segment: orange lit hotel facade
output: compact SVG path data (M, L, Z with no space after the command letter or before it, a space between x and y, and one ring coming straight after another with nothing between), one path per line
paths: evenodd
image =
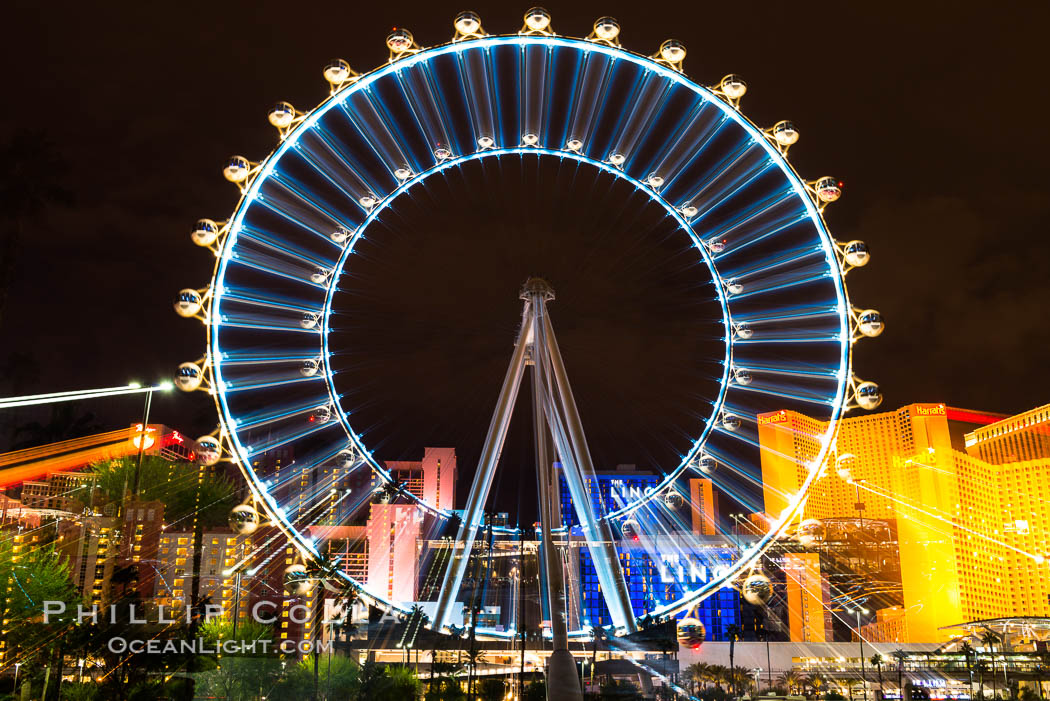
M940 642L951 636L940 628L958 623L1010 616L1050 616L1050 565L1044 559L1050 551L1050 457L1047 438L1050 427L1050 405L1008 418L956 409L940 404L911 404L893 412L855 416L840 421L835 450L810 490L801 519L864 518L895 522L899 550L902 608L878 612L874 623L865 626L865 637L876 642ZM804 481L807 463L815 457L826 424L797 413L784 411L759 416L765 512L771 516L779 514ZM839 474L835 457L850 454L849 469Z

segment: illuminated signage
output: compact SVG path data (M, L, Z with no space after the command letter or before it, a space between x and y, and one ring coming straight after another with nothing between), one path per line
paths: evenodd
M946 416L946 408L944 404L918 404L911 407L910 412L911 416Z
M758 425L762 425L776 423L782 423L788 421L788 415L786 409L772 414L760 415L758 417Z
M660 556L659 567L659 576L662 583L696 584L709 582L712 573L706 565L690 557L676 553L671 553ZM721 565L713 568L713 576L722 577L727 571L726 567Z

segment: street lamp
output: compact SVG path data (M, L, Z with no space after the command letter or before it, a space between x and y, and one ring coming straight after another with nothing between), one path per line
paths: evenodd
M132 487L132 495L137 497L140 483L140 472L148 434L148 425L152 396L155 391L171 391L175 386L170 382L163 382L158 385L143 388L137 383L131 383L128 387L134 387L146 394L144 405L143 417L138 438L138 452ZM126 471L121 501L121 509L123 510L127 497L128 486Z
M871 612L866 608L857 608L850 612L855 613L856 621L856 625L855 629L858 637L860 657L862 686L863 692L863 697L866 701L867 697L866 675L865 664L865 657L863 639L860 628L861 624L860 618L862 614L867 615Z

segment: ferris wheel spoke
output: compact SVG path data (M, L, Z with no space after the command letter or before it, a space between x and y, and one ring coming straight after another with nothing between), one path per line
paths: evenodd
M728 121L725 114L710 107L710 103L701 100L697 105L690 121L682 126L681 132L652 168L652 172L663 178L664 182L662 189L666 192L671 191L677 182L684 177L691 165L698 160Z
M738 300L790 289L820 281L830 279L835 275L834 271L829 270L825 267L814 264L804 269L776 275L769 276L763 279L750 281L745 287L743 292L733 295L733 299Z
M299 322L293 318L284 319L273 317L262 317L258 315L253 315L230 313L222 313L219 317L219 322L222 326L265 331L287 332L316 335L320 332L315 328L303 328Z
M462 52L458 57L459 71L463 78L463 88L469 104L476 147L484 148L495 145L496 136L499 132L495 114L496 112L488 61L487 52L481 49Z
M797 213L798 206L795 200L796 194L792 188L788 187L762 199L748 205L735 214L728 222L720 224L717 228L707 231L704 236L711 239L717 239L732 236L738 229L747 230L766 221L765 218L771 215L775 216L787 205L792 213ZM699 230L706 221L707 214L694 216L690 223L694 230Z
M714 474L704 474L703 477L711 480L718 487L720 492L729 495L754 513L763 511L762 507L757 500L746 495L721 472L723 468L727 469L732 477L743 482L750 487L760 490L764 487L764 483L753 471L739 465L734 458L730 458L727 453L719 451L717 447L711 446L710 455L718 461L720 473Z
M284 386L303 384L320 381L324 379L322 376L307 377L296 376L283 379L259 379L252 381L223 379L225 392L233 393Z
M449 149L451 142L450 130L446 128L446 123L440 106L433 93L427 67L423 66L408 71L398 72L397 78L402 98L410 107L422 137L426 140L430 155L433 160L429 162L420 161L419 166L423 169L452 155Z
M725 279L735 278L744 284L745 290L750 288L753 280L761 280L763 276L767 277L774 271L784 267L793 266L814 257L826 258L826 253L822 247L817 244L808 244L802 246L772 254L748 265L735 268L727 267L719 273Z
M273 309L305 313L321 313L321 308L314 304L292 302L272 295L237 290L229 287L224 294L224 302L229 301L250 306L259 306ZM316 287L323 288L320 284Z
M744 358L739 362L749 371L772 374L782 376L789 376L815 378L836 379L839 373L837 367L818 367L811 364L806 365L798 364L793 366L779 365L772 365L760 362L755 362L750 359Z
M303 269L300 265L288 263L274 257L248 250L242 250L232 255L230 259L231 264L242 266L316 288L317 284L311 280L311 276L316 272L316 268L310 271Z
M319 404L317 399L310 401L282 407L277 410L239 418L236 423L237 428L242 431L249 430L297 416L301 417L317 409Z
M253 224L243 222L238 231L238 238L253 243L253 249L257 246L263 250L257 252L261 255L266 256L275 253L285 257L278 260L288 260L295 263L307 262L315 266L329 269L335 265L335 261L328 257L293 247L280 237ZM272 211L277 212L278 210L265 206Z
M410 165L409 157L401 148L402 140L387 111L376 100L375 96L370 91L354 93L349 99L339 104L352 125L362 136L365 142L377 154L385 168L385 175L390 179L389 184L378 190L377 194L384 193L396 185L398 181L394 173L396 169Z
M597 115L601 114L600 107L604 104L609 86L612 61L607 56L600 54L590 54L578 58L573 79L577 84L576 91L572 99L570 116L567 122L567 132L564 146L569 147L581 144L572 150L588 150L593 146L592 141L593 128ZM582 70L582 78L578 77Z
M818 318L831 315L837 315L837 306L829 304L821 304L817 305L792 305L779 308L771 307L767 311L744 313L734 313L733 317L735 322L745 322L751 325L758 325L768 322L778 322L795 321Z
M309 188L299 179L287 173L275 172L273 186L268 192L264 201L276 200L272 207L285 217L292 219L300 216L300 212L310 212L313 219L311 230L331 242L330 233L340 228L351 231L355 228L354 222L362 209L361 200L371 192L370 184L340 161L341 167L334 167L331 162L336 158L328 152L310 149L300 142L296 144L296 152L302 161L322 177L323 181L318 186L328 185L337 192L342 201L337 204L321 201L320 187ZM342 172L342 177L337 179L330 174ZM318 141L325 142L318 134Z
M646 74L641 79L641 84L628 109L624 111L625 119L622 128L614 140L615 145L610 155L618 154L625 157L624 168L632 168L636 147L663 104L671 93L670 87L655 74ZM639 176L643 178L648 174L643 173Z
M752 383L746 386L739 386L735 389L739 391L760 394L809 403L825 405L829 405L833 402L824 395L809 394L793 390L782 386L778 386Z
M736 241L729 241L715 237L705 237L705 241L711 246L719 242L727 249L723 252L714 256L719 259L738 254L749 247L772 238L778 235L791 230L809 219L805 213L799 213L793 216L785 216L774 225L767 224L763 227L750 231L746 229L740 229L741 239Z
M762 149L751 142L742 147L732 156L725 159L709 172L695 179L706 184L684 197L683 201L690 203L698 212L697 216L702 218L709 215L721 205L735 197L761 176L775 166L764 158Z
M309 360L314 360L318 358L318 352L276 354L264 351L222 351L222 362L224 366L266 365L285 363L299 363Z
M521 143L526 146L534 146L545 145L551 148L560 148L562 144L553 142L546 132L548 103L547 88L549 84L547 77L550 66L550 49L546 46L526 46L521 47L521 59L519 64L521 92L519 103L519 123L521 127Z
M763 335L762 337L734 340L735 344L749 345L776 344L798 344L821 343L839 343L842 338L842 334L838 332L814 333L802 334L790 331L783 331L776 335Z
M265 441L245 447L248 456L255 456L297 441L303 438L317 433L324 430L330 430L340 425L335 420L322 423L318 422L310 423L304 423L304 427L284 427L280 431L276 431Z

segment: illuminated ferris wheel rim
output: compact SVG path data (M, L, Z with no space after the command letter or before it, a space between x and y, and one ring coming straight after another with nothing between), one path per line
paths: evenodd
M510 45L559 47L607 55L614 60L625 60L695 93L747 132L754 144L762 146L768 159L776 165L791 184L815 228L829 269L838 265L836 243L825 226L821 212L807 192L806 184L771 140L734 107L710 90L686 79L681 72L651 59L605 43L541 34L473 37L391 58L390 63L339 88L283 136L283 142L258 167L255 177L246 188L231 220L226 241L222 242L211 285L212 302L206 323L210 326L208 360L217 391L213 392L226 437L254 495L278 525L304 555L319 556L316 546L286 515L251 464L251 450L242 445L224 388L219 333L222 322L219 313L227 267L231 261L246 212L284 153L294 146L302 134L312 129L327 112L361 90L366 90L384 77L445 54ZM491 156L512 155L575 159L627 181L665 209L694 242L716 282L725 282L718 272L716 260L693 229L685 215L655 188L611 164L569 148L555 149L536 146L498 147L446 158L407 179L378 199L362 223L354 229L333 270L333 279L327 290L320 320L321 356L330 400L352 444L372 468L387 482L392 478L372 456L353 429L332 384L328 333L334 292L350 254L368 226L399 195L445 169ZM829 429L821 443L820 456L810 464L806 481L765 537L739 559L729 571L678 601L652 612L655 617L683 610L753 565L770 541L782 534L797 512L831 445L838 418L846 407L852 378L851 357L850 307L842 273L827 275L834 283L839 324L838 342L840 350L836 397L831 406ZM733 364L733 320L723 284L716 284L726 334L723 372L717 400L699 438L678 466L639 500L605 515L603 519L623 518L644 505L679 478L702 449L722 410ZM404 607L378 596L341 571L337 572L367 596L382 604L404 611ZM406 492L402 494L423 508L445 517L453 516ZM520 535L518 529L505 528L499 531Z

